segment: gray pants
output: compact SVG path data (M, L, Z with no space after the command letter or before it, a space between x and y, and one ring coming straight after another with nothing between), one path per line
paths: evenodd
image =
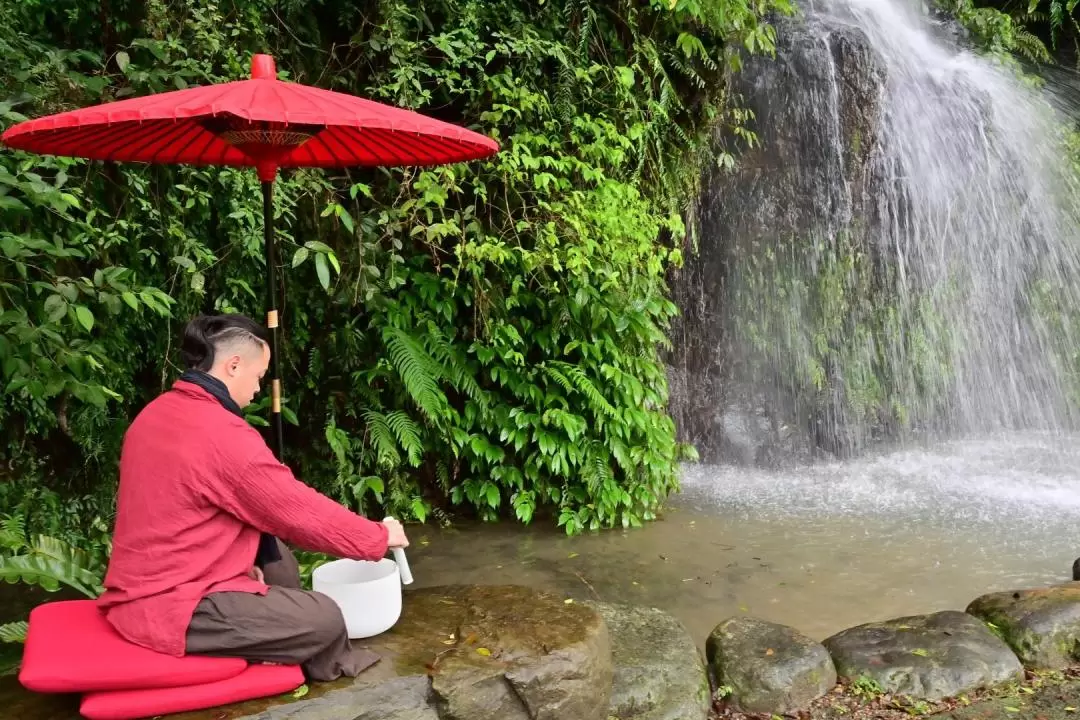
M352 650L340 608L326 595L301 590L298 565L293 553L279 541L282 559L263 568L265 582L271 586L266 596L240 592L213 593L202 600L196 608L186 636L187 653L244 658L251 662L266 662L280 664L300 664L308 680L327 681L344 676L354 677L379 660L379 656L368 650Z

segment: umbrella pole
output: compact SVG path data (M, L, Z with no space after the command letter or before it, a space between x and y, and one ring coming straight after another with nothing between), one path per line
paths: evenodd
M273 223L273 180L262 182L264 225L264 252L267 269L266 304L266 320L270 335L271 363L270 367L271 381L271 428L272 438L271 447L276 457L281 460L284 446L283 429L281 410L281 379L279 345L279 315L276 298L277 280L277 257Z

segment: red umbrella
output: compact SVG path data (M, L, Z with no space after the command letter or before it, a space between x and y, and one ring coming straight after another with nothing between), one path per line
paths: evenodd
M367 166L438 165L487 157L499 151L498 143L484 135L412 112L350 95L278 80L273 57L259 54L252 58L251 79L133 98L26 121L7 129L1 140L10 147L40 153L102 160L253 167L257 170L263 189L267 277L266 300L267 324L271 332L273 448L279 457L283 446L276 282L276 251L273 232L273 183L279 168Z

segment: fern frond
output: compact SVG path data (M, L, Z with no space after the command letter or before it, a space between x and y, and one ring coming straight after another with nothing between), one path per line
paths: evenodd
M615 415L616 411L609 401L598 391L584 370L579 366L561 362L556 362L551 364L560 366L564 374L571 379L574 385L590 401L590 409L596 414L611 417Z
M395 467L401 464L401 458L395 437L386 416L372 409L365 409L362 414L367 426L371 444L376 452L377 462L388 467Z
M558 370L549 365L544 367L545 373L559 384L568 394L573 392L574 388L572 384L568 378Z
M422 461L423 446L420 436L420 429L408 415L402 411L396 410L386 415L386 422L393 431L402 449L406 451L409 462L413 467L418 467Z
M0 523L0 547L11 552L17 552L23 549L26 545L25 517L20 513L18 514L5 516Z
M25 621L8 622L0 626L0 642L11 643L25 643L26 637L28 630L28 623Z
M449 493L451 483L449 469L445 462L440 459L436 464L436 476L440 484L440 486L445 493Z
M463 393L486 408L490 403L484 392L475 379L474 374L459 352L439 332L433 331L427 335L430 352L442 374L456 390Z
M389 327L384 330L384 339L391 361L416 405L432 422L439 423L443 415L443 411L447 404L447 399L436 383L441 375L441 368L412 336L400 329Z

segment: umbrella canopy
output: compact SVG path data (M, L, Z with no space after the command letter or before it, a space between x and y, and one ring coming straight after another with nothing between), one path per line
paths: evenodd
M263 181L272 180L278 167L316 167L438 165L487 157L500 149L494 140L462 127L358 97L277 79L275 61L268 55L254 55L250 79L133 98L29 120L9 128L1 138L7 146L33 152L103 160L255 167Z
M6 146L38 153L114 161L255 167L262 182L266 265L266 321L271 340L271 419L273 448L279 457L284 444L281 417L280 359L278 342L277 261L273 229L272 186L279 167L430 166L489 157L500 149L495 141L479 133L409 111L338 92L278 80L274 59L261 53L252 58L251 79L139 97L29 120L9 128L0 138Z

